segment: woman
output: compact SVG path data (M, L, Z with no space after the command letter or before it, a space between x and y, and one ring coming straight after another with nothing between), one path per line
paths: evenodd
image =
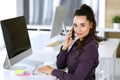
M73 30L71 29L67 34L64 43L61 48L60 52L57 57L57 64L56 64L58 69L53 69L52 67L48 66L43 67L39 69L38 70L38 71L53 75L54 76L61 80L95 80L95 70L99 62L98 59L99 55L98 54L98 42L100 41L98 37L95 34L96 26L96 22L95 20L93 11L88 5L84 4L79 8L81 9L76 10L74 14L73 25ZM75 32L76 36L78 36L79 40L78 38L73 45L72 33ZM68 72L65 72L62 70L59 69L65 69L66 67L68 68ZM72 46L71 49L70 46L71 46ZM70 49L69 51L69 47Z

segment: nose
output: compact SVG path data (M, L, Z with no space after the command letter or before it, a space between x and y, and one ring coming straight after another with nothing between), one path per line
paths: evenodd
M78 32L81 32L82 31L80 26L76 28L77 33Z

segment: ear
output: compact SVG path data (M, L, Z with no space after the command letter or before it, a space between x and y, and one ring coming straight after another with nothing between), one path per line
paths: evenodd
M92 21L90 24L90 29L92 29L93 25Z

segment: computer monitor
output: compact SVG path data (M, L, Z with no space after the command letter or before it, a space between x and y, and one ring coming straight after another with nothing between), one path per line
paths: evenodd
M56 7L56 9L53 22L52 27L50 38L52 38L56 36L61 34L64 28L65 31L66 29L65 22L66 10L67 10L65 5L61 6Z
M31 55L32 53L32 51L29 37L26 23L25 18L24 16L20 16L18 17L12 18L0 21L1 23L1 24L3 35L4 40L7 54L6 57L3 67L6 69L9 69L15 64L27 57Z

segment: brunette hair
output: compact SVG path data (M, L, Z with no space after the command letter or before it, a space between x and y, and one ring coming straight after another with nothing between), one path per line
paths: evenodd
M84 4L82 5L81 5L80 9L77 9L74 14L74 18L76 16L86 16L88 21L91 23L92 21L93 25L92 28L89 33L84 39L84 41L88 38L90 37L88 36L93 36L97 42L99 42L103 40L102 38L97 36L96 33L96 21L94 15L94 13L91 7L85 4Z
M74 18L76 16L86 16L87 20L94 25L92 25L92 30L91 28L87 36L84 37L83 41L77 40L76 43L78 44L79 50L78 51L80 52L82 48L83 48L85 44L84 44L87 39L91 36L93 36L94 40L95 39L97 46L99 42L103 40L103 38L97 36L96 33L96 21L94 15L94 13L91 7L85 4L84 4L82 5L81 5L80 9L77 9L74 14Z

